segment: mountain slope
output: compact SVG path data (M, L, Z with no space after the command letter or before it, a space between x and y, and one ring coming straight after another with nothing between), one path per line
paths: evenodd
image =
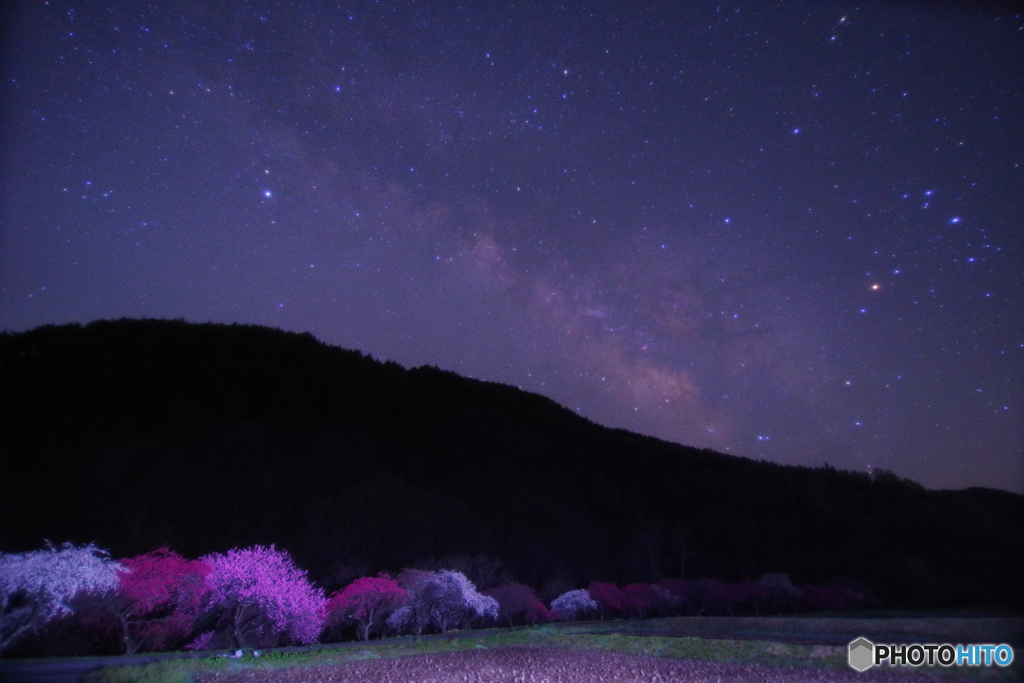
M168 545L190 556L252 543L277 543L327 584L353 566L375 572L450 553L499 556L520 580L538 585L546 578L648 580L679 574L739 579L771 571L789 571L797 582L822 582L837 576L856 576L889 603L949 604L1021 600L1014 567L1021 556L1024 497L994 490L930 491L894 477L780 466L685 447L594 424L541 396L427 367L411 369L322 344L311 336L258 327L155 320L123 320L40 328L0 337L0 379L13 404L0 425L0 447L8 463L0 489L0 550L37 548L44 540L96 540L119 556Z

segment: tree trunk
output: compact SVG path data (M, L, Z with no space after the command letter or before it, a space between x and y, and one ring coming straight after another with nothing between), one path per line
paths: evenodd
M232 624L231 636L236 648L240 649L243 648L242 641L242 632L244 628L244 623L242 619L242 615L244 611L244 606L235 606Z
M123 638L125 645L125 655L134 655L139 648L140 644L132 637L131 630L132 623L129 620L127 614L117 614L122 626Z
M362 638L365 642L369 640L369 629L373 622L373 616L374 608L371 608L369 612L368 616L364 622L361 622L360 626L362 631Z

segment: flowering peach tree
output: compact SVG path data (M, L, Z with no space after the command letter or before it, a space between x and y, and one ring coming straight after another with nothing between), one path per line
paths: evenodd
M326 625L330 626L341 623L352 622L356 624L358 636L363 640L369 640L370 634L379 630L384 624L388 616L405 601L406 592L397 583L386 574L376 578L368 577L361 578L332 595L327 604L326 610L327 618Z
M53 619L74 614L73 600L83 595L100 595L116 589L119 584L120 564L110 559L106 552L98 549L92 544L80 547L65 543L59 549L50 544L44 549L17 554L0 554L0 653L22 638L38 630Z
M225 644L238 648L279 645L283 642L305 644L316 642L323 627L326 602L322 589L314 587L307 578L306 572L297 568L287 552L272 547L255 546L247 549L233 549L224 554L213 553L200 559L211 568L206 578L211 590L205 601L206 616L214 625L214 630L201 634L189 647L193 649L204 649Z
M665 615L674 613L679 603L666 589L659 585L641 582L629 584L622 588L622 592L625 597L626 610L634 618L645 618L655 614Z
M538 598L534 590L522 584L511 582L488 590L486 594L496 600L499 606L499 615L511 626L520 623L533 625L538 623L550 621L552 617L550 612Z
M411 630L418 634L427 623L431 623L443 633L475 617L496 619L499 612L498 603L492 598L478 593L473 583L461 572L443 570L433 573L415 570L403 573L407 595L406 603L393 612L387 623L392 628L398 631Z
M576 615L598 611L598 604L585 589L578 589L564 593L553 600L551 604L551 612L555 618L565 620L575 620Z
M189 635L209 588L205 579L211 568L201 561L185 559L165 548L121 561L124 571L119 573L119 588L103 601L104 609L115 617L127 654L133 654L141 648L152 650L162 650L172 646Z

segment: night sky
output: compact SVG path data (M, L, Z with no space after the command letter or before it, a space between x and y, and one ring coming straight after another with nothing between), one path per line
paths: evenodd
M690 445L782 463L867 471L883 468L937 489L980 485L1024 492L1024 243L1024 17L1008 3L840 2L203 2L14 2L3 19L0 330L126 316L252 323L312 333L322 341L412 366L427 364L541 393L597 422Z

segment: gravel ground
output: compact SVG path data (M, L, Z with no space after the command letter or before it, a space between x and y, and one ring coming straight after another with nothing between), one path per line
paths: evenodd
M236 673L204 675L195 679L202 683L262 682L273 683L324 683L347 682L390 683L475 683L508 682L559 683L678 682L692 681L729 683L750 682L766 683L820 681L878 682L883 681L951 681L950 676L932 677L921 672L901 673L873 670L866 672L776 668L760 665L723 664L611 653L589 652L545 648L512 647L498 649L409 656L393 659L366 660L335 665L285 670L248 670Z

